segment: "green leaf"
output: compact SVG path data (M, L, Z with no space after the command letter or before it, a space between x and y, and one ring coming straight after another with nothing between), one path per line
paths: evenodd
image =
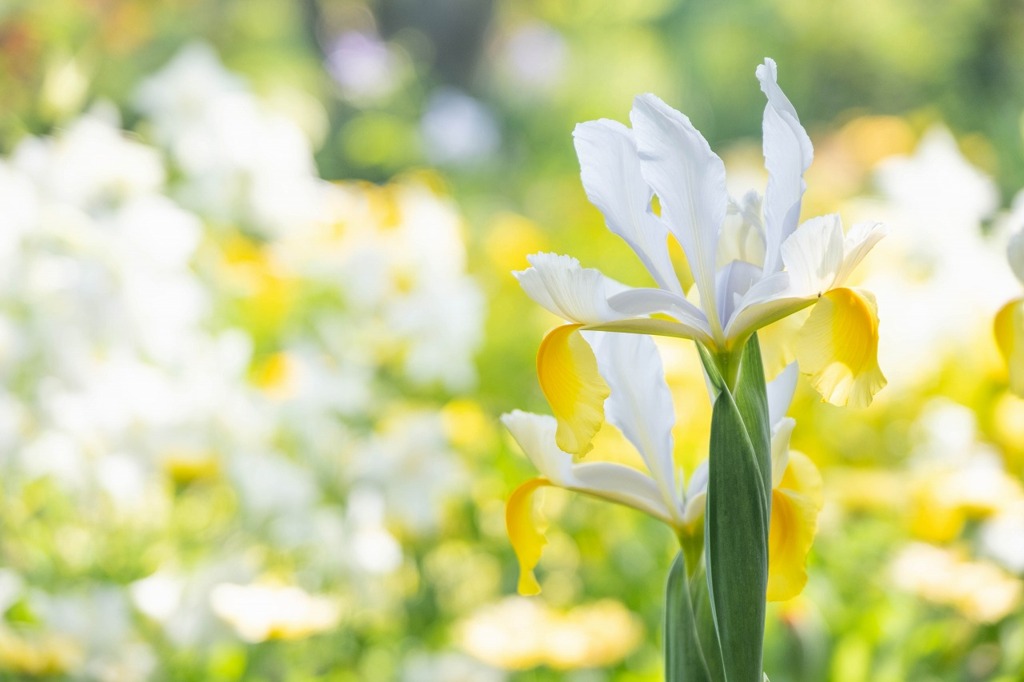
M752 440L733 394L726 388L719 393L713 408L710 449L709 476L705 522L705 552L712 613L722 653L727 682L762 682L762 656L767 580L768 501L761 461L770 457L770 452L756 453L755 444L765 448L766 442L758 433ZM766 397L757 398L758 382L751 365L760 365L759 353L751 353L744 377L739 383L739 392L749 392L744 400L755 426L759 420L757 413L763 406L766 413ZM760 391L764 391L764 378L760 374Z
M670 570L666 592L665 633L665 682L716 682L710 675L701 647L692 601L687 569L684 556L681 552L676 558Z
M714 356L711 353L702 343L696 342L698 352L704 368L710 381L717 391L721 391L726 389L725 381Z
M764 490L767 491L765 513L770 520L770 508L772 484L771 441L771 429L767 398L767 389L757 335L753 334L746 345L741 358L737 383L734 394L739 411L752 445L761 473ZM768 538L766 526L765 543Z
M712 679L716 682L725 682L724 663L713 616L706 573L702 564L690 580L691 597L695 617L698 636L703 654Z

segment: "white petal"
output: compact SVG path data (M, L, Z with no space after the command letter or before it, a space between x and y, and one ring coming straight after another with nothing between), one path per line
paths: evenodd
M796 422L793 418L785 417L774 426L771 436L772 478L774 488L781 482L788 464L790 438Z
M501 420L526 455L541 474L549 479L555 484L564 487L571 487L575 481L572 473L573 459L571 455L562 451L557 447L555 438L557 423L553 417L515 410L501 416Z
M783 318L811 304L817 296L792 296L789 274L783 271L765 277L752 286L736 307L726 328L725 333L728 339L745 339L749 334L766 325Z
M746 261L740 260L734 260L718 271L716 278L716 297L718 304L719 317L726 326L743 298L762 274L761 268Z
M703 460L691 475L686 491L686 500L684 512L684 523L691 524L703 514L705 505L707 487L709 478L708 460Z
M740 201L730 199L725 220L719 236L717 263L719 268L734 260L743 260L760 267L764 264L765 250L765 238L762 220L762 196L753 190L746 193Z
M1011 238L1008 245L1008 257L1011 268L1018 279L1024 285L1024 231L1020 231Z
M577 125L573 135L581 170L582 182L588 198L604 215L609 230L623 238L637 254L660 287L678 294L683 293L669 256L667 245L667 228L651 211L652 191L641 175L639 158L632 131L619 122L603 119Z
M610 388L610 396L605 402L605 414L609 422L620 429L641 455L657 486L665 505L677 513L681 504L674 481L674 440L672 434L675 417L672 397L666 382L659 352L651 337L645 335L609 333L585 333L593 348L598 361L598 369Z
M609 298L609 305L615 310L625 315L642 316L664 313L673 317L682 325L692 330L692 338L700 340L710 340L711 332L708 326L707 319L702 311L683 297L664 290L648 288L628 289Z
M653 480L636 470L623 465L610 463L594 463L574 464L571 455L560 450L555 443L556 422L552 417L516 411L501 416L502 421L531 461L542 474L558 486L629 506L671 524L672 518L661 499L658 489Z
M782 257L790 278L789 296L817 296L832 288L843 265L844 251L844 237L840 220L836 213L808 220L783 243L781 249Z
M666 507L653 480L639 471L620 464L601 462L574 464L573 471L576 482L572 489L626 505L655 517L669 524L673 523L673 515Z
M834 286L840 286L844 284L853 271L876 244L890 231L887 225L880 223L858 223L851 228L844 241L844 260Z
M708 316L712 329L720 328L714 301L714 280L718 235L725 217L728 200L726 189L724 163L712 151L706 140L692 125L687 117L670 107L654 95L648 94L636 98L631 116L643 177L658 196L662 210L662 217L683 248L700 294L703 309Z
M762 89L768 99L763 118L763 151L769 178L765 197L766 249L765 272L773 272L781 268L778 249L796 229L799 221L802 196L806 187L802 176L813 160L813 147L792 104L778 85L776 63L771 59L766 59L764 64L757 67L756 74Z
M528 260L533 267L513 273L526 293L536 302L555 314L569 321L585 324L593 324L624 318L622 314L616 313L608 304L609 296L628 288L604 275L596 269L582 268L574 257L547 253L529 255Z
M797 363L792 362L777 377L768 383L767 392L769 411L769 422L773 429L785 416L788 410L795 392L799 372Z

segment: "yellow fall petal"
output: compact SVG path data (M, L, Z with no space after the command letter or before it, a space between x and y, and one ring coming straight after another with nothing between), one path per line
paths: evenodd
M539 561L543 548L547 541L542 531L538 528L533 511L533 494L538 488L552 485L548 478L538 477L521 484L509 497L506 508L506 528L519 563L520 571L517 589L520 595L529 596L538 594L541 590L533 571Z
M1024 298L1012 301L1004 306L996 315L994 328L997 344L1008 365L1010 386L1011 390L1020 396L1024 396Z
M537 358L537 369L541 388L557 420L556 443L562 451L582 457L592 449L592 440L604 421L603 403L611 392L599 373L596 358L590 346L578 331L582 325L574 324L555 328L546 335L540 346Z
M807 580L805 562L817 529L817 517L822 505L822 482L819 472L811 460L801 453L791 450L786 470L782 479L772 492L772 505L769 536L769 571L767 597L768 601L783 601L799 595Z
M839 406L866 407L887 382L878 365L877 356L879 338L877 308L873 295L868 292L838 287L818 298L796 341L796 355L802 372L811 375L811 382L826 401Z

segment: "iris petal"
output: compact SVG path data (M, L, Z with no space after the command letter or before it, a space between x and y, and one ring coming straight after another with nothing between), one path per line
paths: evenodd
M826 401L839 406L867 407L875 395L887 382L877 363L878 327L877 308L873 295L867 292L846 288L839 288L828 292L819 298L798 336L796 346L796 353L802 373L811 374L811 382Z
M674 273L667 246L667 228L650 209L652 191L641 176L639 158L632 131L617 121L599 120L578 124L573 134L575 145L581 168L581 178L588 198L604 215L609 230L623 238L641 259L660 287L681 296L683 292L680 284Z
M538 477L521 484L511 495L506 506L506 525L508 534L519 563L520 570L517 591L524 596L539 594L540 588L533 571L539 561L543 548L547 541L543 533L538 527L533 509L533 494L541 487L552 485L546 478Z
M611 391L599 373L596 359L592 349L579 333L580 325L564 325L551 330L541 343L537 359L537 369L541 388L558 422L556 441L559 449L581 457L592 449L592 440L604 421L603 403Z
M817 527L817 517L822 505L822 482L819 472L810 459L801 453L792 450L789 454L788 466L779 484L772 492L772 510L769 534L769 573L767 597L769 601L782 601L796 596L803 588L807 579L805 564Z
M764 206L766 229L766 254L764 268L768 274L780 268L779 247L796 230L800 215L802 196L806 187L803 176L813 160L813 146L792 104L777 83L777 66L773 60L767 59L756 70L756 75L768 100L763 116L763 152L769 177Z
M1008 365L1011 391L1024 397L1024 298L1013 301L1005 305L997 314L995 320L995 333L997 344Z

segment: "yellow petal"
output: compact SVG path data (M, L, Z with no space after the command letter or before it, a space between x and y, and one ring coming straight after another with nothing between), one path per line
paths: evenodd
M593 448L592 441L604 420L603 404L610 392L608 387L598 371L596 357L589 345L578 331L581 325L575 324L558 327L549 332L541 343L537 359L538 376L542 390L557 420L556 443L562 451L582 457Z
M996 315L994 328L997 344L1008 365L1010 386L1011 390L1018 395L1024 396L1024 299L1018 299L1005 305Z
M846 288L837 288L819 297L797 339L796 352L801 371L811 375L811 382L827 402L834 404L862 407L870 406L873 396L888 383L877 364L878 339L877 309L874 298L870 293Z
M547 541L542 531L538 528L533 511L532 496L538 488L552 485L548 479L539 476L522 484L511 494L506 507L506 525L508 534L519 563L520 571L517 590L520 594L527 596L539 594L540 588L533 571L539 561L543 547Z
M802 453L790 451L788 465L782 479L772 494L772 506L769 535L769 572L767 596L769 601L782 601L797 596L803 588L807 579L805 564L817 527L817 517L822 505L822 481L816 466Z

